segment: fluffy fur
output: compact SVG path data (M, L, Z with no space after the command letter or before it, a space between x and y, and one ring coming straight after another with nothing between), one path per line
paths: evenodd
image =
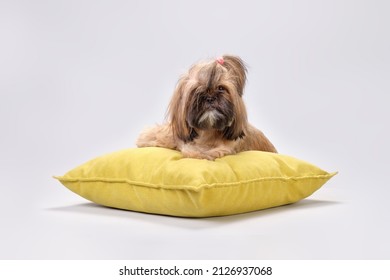
M179 80L168 108L167 115L167 123L144 130L137 140L137 147L147 147L154 146L180 150L185 157L213 160L226 155L248 150L257 150L271 152L276 152L275 148L263 133L248 123L246 108L242 98L246 80L246 66L240 58L235 56L226 55L218 59L194 64Z

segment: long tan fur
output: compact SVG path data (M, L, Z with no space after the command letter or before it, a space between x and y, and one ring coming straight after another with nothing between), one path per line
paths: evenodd
M167 123L144 130L139 136L137 142L137 147L148 147L152 146L169 148L181 151L184 157L196 158L213 160L223 156L249 150L257 150L271 152L277 152L273 145L263 133L248 123L246 108L242 98L246 80L246 68L244 62L237 56L226 55L216 60L206 61L195 64L179 79L167 111Z

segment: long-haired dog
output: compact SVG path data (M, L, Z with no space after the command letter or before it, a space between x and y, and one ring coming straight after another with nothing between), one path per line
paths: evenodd
M246 75L247 69L244 63L240 58L235 56L226 55L216 59L195 64L179 80L168 108L167 115L168 121L164 124L147 129L141 133L137 141L137 147L148 147L155 146L179 150L186 157L212 160L227 155L249 150L257 150L277 153L276 149L263 133L248 123L246 108L242 98L246 81Z

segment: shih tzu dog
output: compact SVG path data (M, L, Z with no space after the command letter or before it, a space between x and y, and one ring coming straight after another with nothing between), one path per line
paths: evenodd
M246 108L242 98L245 86L247 69L244 63L240 58L235 56L226 55L216 59L195 64L179 80L168 108L167 115L167 123L147 129L141 133L137 141L137 147L149 147L153 146L174 149L181 151L184 157L213 160L223 156L249 150L257 150L277 153L276 149L263 133L248 123Z

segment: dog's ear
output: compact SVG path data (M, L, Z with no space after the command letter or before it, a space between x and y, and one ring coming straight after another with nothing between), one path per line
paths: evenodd
M246 79L247 68L243 60L240 58L236 56L229 55L225 55L221 58L223 58L223 66L227 69L234 79L238 94L241 96L243 95Z
M174 137L186 142L192 141L198 136L195 130L189 126L186 117L188 108L186 108L187 104L187 100L183 100L186 98L185 93L185 89L188 77L184 75L178 82L169 105L166 116L170 124L172 131Z
M241 96L237 94L232 94L230 97L231 102L234 104L234 108L232 121L230 125L223 130L223 137L228 140L237 140L237 139L245 137L247 133L248 125L248 121L246 107Z
M226 127L223 131L223 138L227 140L236 140L245 136L245 132L244 131L236 130L235 131L234 127Z

